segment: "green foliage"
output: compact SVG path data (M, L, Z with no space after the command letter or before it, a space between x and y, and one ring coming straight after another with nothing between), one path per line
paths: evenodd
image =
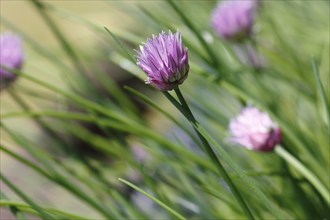
M18 25L14 25L9 19L1 17L1 25L23 36L26 52L36 59L25 58L26 66L22 71L12 71L20 77L7 91L1 91L1 96L9 95L1 112L1 156L19 168L13 172L6 168L1 167L1 180L6 187L1 191L0 206L4 207L18 219L27 219L31 215L46 219L248 219L329 219L330 200L329 195L330 184L329 101L330 97L329 56L329 18L328 2L290 1L262 1L257 21L255 37L251 43L266 60L265 68L255 69L236 58L233 44L217 39L210 26L210 14L216 3L211 1L174 1L108 2L104 4L129 14L135 22L131 27L119 28L89 19L50 2L33 0L31 4L59 43L56 49L43 42L33 38ZM142 83L146 75L135 65L134 50L148 37L166 29L181 30L184 44L189 48L190 75L178 91L160 93ZM230 120L246 105L253 105L268 113L281 128L283 137L282 143L274 152L262 153L229 144L227 129ZM56 24L59 19L78 27L86 28L101 40L93 50L86 50L82 44L78 47L67 35L71 32ZM49 194L49 200L40 198L33 191L27 182L38 187L38 191ZM66 199L76 204L73 209L65 205ZM43 186L43 182L52 185L53 190ZM30 135L30 130L39 131L38 135ZM35 60L47 63L40 66ZM97 63L107 64L105 69Z

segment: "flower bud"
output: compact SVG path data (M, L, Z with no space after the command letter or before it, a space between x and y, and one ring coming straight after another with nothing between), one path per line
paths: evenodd
M182 83L187 78L189 70L188 57L188 49L183 46L182 40L180 32L166 34L164 31L157 36L155 36L151 39L148 38L146 43L140 46L140 51L136 51L138 55L137 58L138 60L137 65L147 74L148 78L146 81L147 84L151 84L158 89L164 91L172 90Z
M23 54L23 50L21 42L21 39L17 36L10 33L5 33L0 35L0 65L1 63L0 69L0 90L8 86L11 82L15 80L17 75L9 71L2 67L1 66L5 66L7 68L20 70L22 66L23 62L24 55Z
M269 151L273 150L276 145L280 143L281 139L281 133L280 129L271 119L268 114L260 111L256 108L252 107L247 107L242 110L238 116L230 121L229 132L231 136L229 139L230 142L236 143L245 147L252 150L263 151Z

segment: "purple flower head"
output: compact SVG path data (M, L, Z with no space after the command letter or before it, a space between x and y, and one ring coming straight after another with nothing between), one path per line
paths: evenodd
M23 50L21 42L21 39L17 36L10 33L5 33L0 35L0 64L8 68L17 69L21 69L23 62ZM1 89L7 86L9 82L13 81L16 77L16 75L5 69L0 67L0 81L1 79L0 89Z
M239 41L250 35L255 18L256 14L256 10L258 6L258 0L229 0L222 2L218 3L217 7L213 10L212 19L211 23L214 30L220 37L226 40Z
M236 143L245 147L252 150L263 151L269 151L273 150L276 145L280 143L281 139L281 132L279 128L271 119L266 113L260 111L256 108L252 107L247 107L242 110L238 116L230 121L229 132L231 136L229 139L230 142Z
M152 39L148 38L146 43L140 46L140 51L136 51L138 55L137 58L138 59L137 64L148 76L146 83L152 85L158 89L164 91L172 90L182 83L187 78L189 70L188 57L188 49L183 46L181 35L179 31L173 34L169 31L168 35L163 31L157 36L153 35Z

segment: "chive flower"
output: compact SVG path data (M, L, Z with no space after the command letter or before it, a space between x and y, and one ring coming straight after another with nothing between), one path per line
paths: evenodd
M184 82L188 75L189 70L188 57L188 49L183 46L181 34L178 30L176 33L172 34L170 30L168 34L163 31L157 36L153 35L152 39L148 38L146 43L140 46L140 51L136 51L138 55L137 56L137 65L146 73L148 77L145 82L149 84L162 91L168 91L173 89Z
M280 143L281 139L281 133L280 129L271 119L268 114L260 111L256 108L252 107L247 107L242 110L238 116L230 121L229 128L229 132L231 136L229 139L230 142L235 143L252 150L261 151L272 151L276 145Z
M219 2L215 9L213 11L211 21L212 26L214 30L219 36L225 40L240 41L244 39L250 35L252 30L252 27L254 23L256 15L256 11L258 4L258 0L226 0L228 1Z
M9 71L2 67L1 66L4 66L11 69L15 69L20 70L22 66L23 62L23 58L24 58L22 45L21 40L19 37L11 33L4 33L0 35L0 65L1 63L0 69L0 90L8 86L11 82L15 80L17 75Z

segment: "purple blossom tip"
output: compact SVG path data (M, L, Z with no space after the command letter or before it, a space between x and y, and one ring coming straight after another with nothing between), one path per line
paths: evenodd
M281 139L281 131L279 127L272 121L268 114L260 111L256 108L252 107L247 107L242 110L238 116L230 121L229 132L231 136L229 139L230 142L236 143L249 149L259 151L272 151L276 145L280 143Z
M1 66L4 66L8 68L20 70L22 66L24 57L23 52L23 50L21 40L19 37L11 33L6 33L0 34L0 64L1 64L0 69L0 81L1 79L0 89L2 89L8 85L11 82L15 80L16 76L15 74L3 68L1 68Z
M140 46L140 51L136 51L137 53L137 65L146 73L148 77L146 81L147 84L150 84L162 91L168 91L173 89L184 82L188 75L189 70L188 57L188 49L183 46L181 34L178 30L176 33L172 34L170 30L167 35L163 30L159 35L155 36L153 34L152 39L148 38L146 43Z
M211 22L214 30L220 37L226 40L239 41L249 36L251 32L254 22L256 14L256 10L258 6L258 0L226 0L228 1L219 2L215 9L213 10Z

